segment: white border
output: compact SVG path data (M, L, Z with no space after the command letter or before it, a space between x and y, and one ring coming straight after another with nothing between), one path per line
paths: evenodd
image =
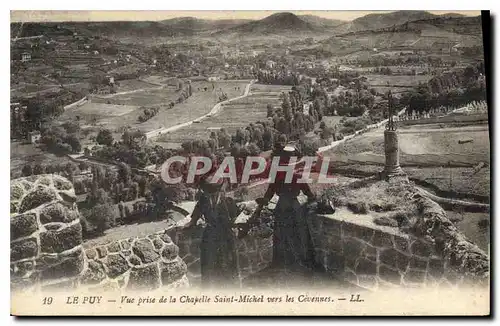
M255 0L244 2L216 0L210 1L193 0L189 1L158 1L142 0L138 2L87 0L83 2L45 0L41 2L37 0L25 0L14 3L10 2L2 2L1 6L6 8L1 11L3 26L1 32L4 57L10 52L9 31L10 14L7 10L43 10L53 9L76 10L150 10L154 9L159 10L278 10L282 11L299 10L436 10L454 11L459 10L492 10L492 15L499 12L499 1L474 0L459 0L449 1L421 0L417 2L396 0L372 1L335 1L313 0L294 2L282 0L269 1L263 0ZM1 268L2 290L1 302L3 307L1 325L14 323L15 319L10 316L9 271L7 267L10 263L9 254L9 229L7 225L6 216L9 209L9 160L6 153L10 152L9 136L9 103L10 99L9 72L9 62L4 58L1 63L2 101L2 128L0 128L0 153L5 153L5 159L0 161L2 169L1 177L2 197L2 212L4 212L3 231L1 250L3 263ZM130 324L137 320L104 320L86 320L82 322L97 325L102 325L110 323ZM445 323L454 324L457 320L414 320L405 320L405 322ZM258 320L251 321L260 324L272 324L293 321L291 320L273 320L268 321ZM25 320L23 324L46 323L54 323L55 320ZM172 320L155 320L155 322L173 325L180 322ZM345 323L347 320L325 320L324 323ZM382 323L393 322L400 323L402 319L396 320L376 320ZM498 38L498 29L495 25L495 44L499 45ZM497 124L500 114L496 113L492 126ZM374 320L363 319L354 321L360 324ZM233 323L237 321L232 319L226 321L214 320L210 322L226 322ZM498 283L498 268L492 277ZM499 94L499 86L497 81L494 93ZM499 204L497 191L493 202ZM500 142L495 136L495 147L499 146ZM499 53L497 50L495 60L498 64ZM442 298L452 303L453 298ZM301 319L294 322L302 323L306 321ZM475 323L479 321L466 320L470 323ZM497 261L497 254L492 260ZM207 319L198 321L206 323ZM59 322L67 323L68 319ZM499 223L495 221L495 227ZM236 322L244 322L243 319Z

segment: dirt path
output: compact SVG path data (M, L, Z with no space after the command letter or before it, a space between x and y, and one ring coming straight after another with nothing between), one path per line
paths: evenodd
M256 80L252 80L248 85L247 83L244 94L234 98L229 99L225 101L215 104L215 105L210 112L195 119L179 124L170 127L164 128L159 129L148 132L146 134L147 139L152 139L157 137L163 134L175 131L182 128L186 127L196 122L199 122L206 118L219 113L223 109L222 105L247 97L249 95L251 86Z

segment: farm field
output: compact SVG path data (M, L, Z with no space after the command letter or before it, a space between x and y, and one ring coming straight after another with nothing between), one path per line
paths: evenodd
M416 86L420 83L424 83L431 79L433 75L417 75L413 76L407 75L386 75L368 74L364 76L367 78L367 82L371 85L389 85L405 87Z
M249 123L265 120L267 119L267 104L278 106L280 102L279 97L282 91L287 91L292 87L288 86L264 85L255 84L251 86L250 95L244 98L229 103L222 106L222 110L216 115L207 118L199 122L173 132L161 136L155 141L165 147L171 148L179 147L181 143L187 140L207 139L210 134L209 128L225 128L232 135L236 130L242 127L246 127Z
M25 144L18 142L11 142L10 161L10 171L20 172L24 165L29 164L33 165L38 164L46 165L63 164L67 163L72 161L70 159L64 156L57 156L51 153L44 151L36 146L32 144Z
M214 105L217 104L219 96L222 91L227 94L228 98L233 98L241 95L245 92L245 87L250 81L243 81L233 82L229 81L213 82L192 82L192 96L182 103L178 103L171 110L160 110L156 116L136 127L145 132L166 128L190 121L206 114L211 111Z
M490 196L490 167L489 133L487 125L463 127L437 128L433 129L425 125L421 125L399 130L400 162L403 167L410 177L421 180L443 192L455 192L484 197ZM359 164L380 166L379 170L381 170L385 161L384 155L383 128L366 133L342 144L324 154L340 164ZM474 172L474 168L481 163L485 164L483 168ZM460 144L458 140L473 140L471 142ZM453 180L450 188L449 176L451 172ZM448 163L452 163L452 168L448 167Z
M83 143L88 143L90 136L94 135L102 128L110 129L115 135L115 140L119 138L126 127L136 128L146 132L186 122L203 115L209 112L217 102L218 95L223 91L227 94L229 98L241 95L248 81L230 82L192 82L192 96L182 103L176 103L172 109L167 109L165 104L178 100L177 86L156 86L140 80L128 80L119 82L123 87L130 90L123 93L93 96L91 101L79 107L69 109L58 118L58 122L79 121L83 129L87 129L87 136ZM138 119L142 112L142 107L150 107L159 105L160 109L157 115L145 122L139 123Z

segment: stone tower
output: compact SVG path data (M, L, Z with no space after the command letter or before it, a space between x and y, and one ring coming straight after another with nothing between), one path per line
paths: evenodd
M383 179L388 181L392 178L397 177L402 177L406 179L406 175L403 171L400 166L399 159L399 151L398 134L397 130L396 125L393 118L394 114L392 98L391 91L388 94L388 109L389 113L388 122L385 129L384 134L385 162L385 166L382 175Z

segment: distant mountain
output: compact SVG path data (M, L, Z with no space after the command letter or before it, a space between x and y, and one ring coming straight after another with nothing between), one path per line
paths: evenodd
M329 19L313 15L298 15L299 18L313 25L315 25L319 27L327 27L325 28L335 27L340 25L346 23L346 21L335 19Z
M163 25L171 27L172 29L181 30L204 31L211 30L215 30L234 27L235 26L250 22L252 20L238 19L226 19L214 20L200 19L193 17L179 17L175 18L161 21Z
M286 12L281 13L275 13L263 19L246 23L221 31L220 34L229 34L233 33L241 35L284 34L297 33L307 33L320 31L320 29L314 25L300 18L294 14Z
M342 34L351 32L355 32L367 30L376 30L388 27L400 25L408 22L441 18L462 18L467 16L457 13L447 13L440 15L436 15L426 11L408 10L406 11L396 11L388 13L374 13L363 16L346 23L337 26L333 31L337 34Z
M467 16L451 17L444 15L439 15L434 18L412 21L375 30L365 30L340 34L334 36L321 42L321 44L309 52L319 51L319 53L327 51L331 53L340 54L355 53L362 50L371 51L375 48L379 50L390 49L399 49L416 50L421 49L433 50L448 49L453 46L457 45L463 48L473 48L482 46L482 28L480 16L473 17ZM374 52L370 52L370 56L374 56Z
M345 24L341 25L336 28L336 32L340 34L365 30L375 30L391 26L398 25L411 21L435 18L437 16L425 11L394 11L396 12L384 13L376 13L365 15Z

